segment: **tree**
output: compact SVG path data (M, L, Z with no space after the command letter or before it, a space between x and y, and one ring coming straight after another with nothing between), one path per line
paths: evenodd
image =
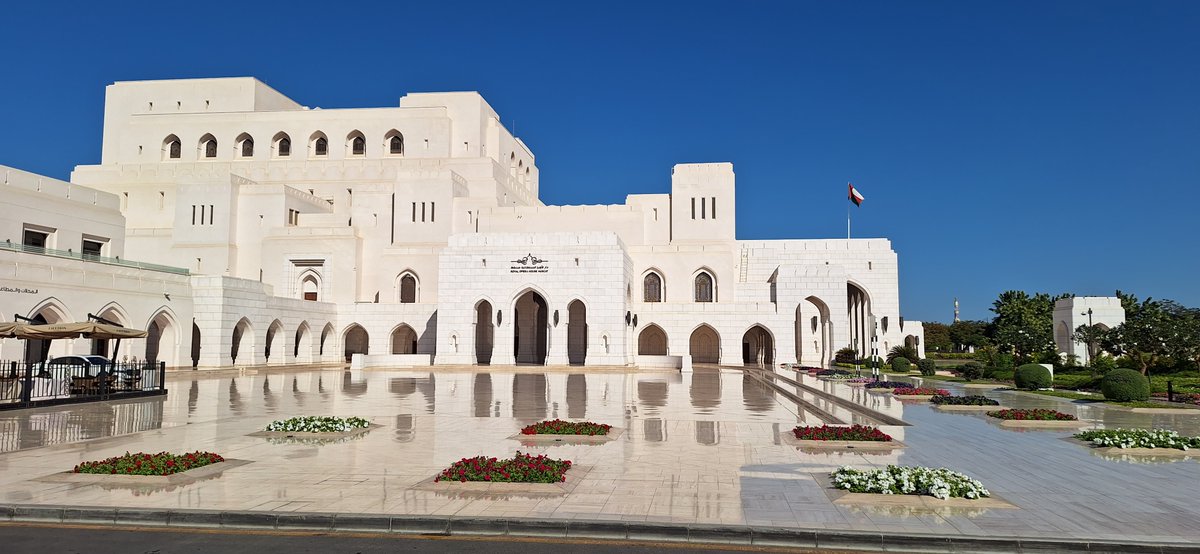
M946 352L950 352L954 351L954 343L950 337L949 326L936 322L924 322L924 338L927 351Z
M973 321L964 320L954 322L950 325L949 330L950 339L957 349L968 350L971 348L978 348L990 343L987 333L988 329L988 323L983 321Z
M1072 339L1075 343L1086 345L1088 356L1088 366L1094 360L1100 350L1100 346L1105 342L1109 332L1108 328L1102 325L1088 325L1084 324L1077 327L1072 335Z
M1148 298L1139 303L1130 295L1130 301L1126 308L1126 321L1111 331L1107 341L1120 353L1128 356L1138 364L1140 372L1144 375L1148 374L1149 368L1170 355L1178 343L1171 315L1161 302ZM1126 304L1126 297L1122 297L1122 304Z
M889 364L896 358L901 357L905 358L912 362L914 362L920 359L916 348L906 345L899 345L891 348L887 354L886 360Z
M1052 296L1044 293L1038 293L1032 296L1022 291L1006 291L999 296L991 309L996 315L993 321L994 338L1000 348L1010 350L1022 359L1029 359L1037 353L1056 351L1053 335L1053 314L1054 302L1069 295Z

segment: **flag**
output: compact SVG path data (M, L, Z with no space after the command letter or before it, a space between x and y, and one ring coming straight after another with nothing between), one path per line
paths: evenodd
M852 184L848 183L849 194L848 199L852 202L857 206L861 206L864 199L864 197L854 188Z

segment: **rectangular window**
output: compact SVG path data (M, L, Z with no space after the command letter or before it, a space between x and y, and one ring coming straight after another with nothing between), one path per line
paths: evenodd
M103 242L95 240L90 240L86 238L82 240L81 249L82 254L86 257L90 256L93 257L101 257L104 244Z
M412 222L416 222L416 202L412 202Z
M195 225L196 223L196 217L197 207L196 205L192 205L192 224Z
M206 214L206 206L204 205L200 205L200 224L203 225L204 223L205 218Z
M716 219L717 215L716 200L715 196L711 198L710 214L712 219Z
M421 206L421 222L425 222L426 220L426 203L422 201Z
M430 222L434 222L435 220L435 203L431 202L430 205Z
M215 210L213 205L209 205L209 225L213 225L213 217L215 213Z
M23 235L22 245L37 248L46 248L50 234L30 229L25 229Z
M696 206L695 197L691 197L691 219L696 219Z
M702 197L701 200L701 219L706 219L706 203L707 199Z

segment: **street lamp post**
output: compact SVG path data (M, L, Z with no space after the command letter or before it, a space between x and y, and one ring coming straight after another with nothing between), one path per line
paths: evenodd
M1089 338L1090 338L1093 326L1093 312L1092 308L1088 308L1086 312L1081 312L1081 315L1087 315L1088 317ZM1085 346L1085 366L1090 365L1090 360L1092 344L1090 340Z

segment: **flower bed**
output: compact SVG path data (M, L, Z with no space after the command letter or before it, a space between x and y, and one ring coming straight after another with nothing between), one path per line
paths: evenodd
M937 469L915 466L900 466L890 465L886 468L874 470L858 470L845 465L830 474L834 487L854 493L866 493L896 495L926 495L941 499L956 498L977 499L989 497L990 493L980 482L965 475L942 468Z
M811 426L798 426L793 429L794 436L799 440L834 441L866 441L887 442L893 440L891 436L884 433L877 428L855 424L849 427L823 425L819 427Z
M339 433L352 431L356 429L365 428L370 425L368 421L362 418L356 417L343 418L331 416L301 416L273 422L266 427L266 432L293 432L316 433Z
M1188 450L1190 448L1200 448L1200 437L1191 437L1181 436L1177 432L1163 429L1098 429L1084 431L1073 435L1077 439L1088 442L1098 447L1109 447L1123 449L1135 448Z
M867 384L872 382L872 378L860 377L855 378L851 378L846 380L847 383L856 384Z
M433 481L439 481L522 483L558 483L566 480L565 473L572 465L571 461L548 458L544 455L534 456L517 451L513 458L501 460L482 456L462 459L441 472Z
M578 422L573 422L556 419L539 422L528 426L521 430L521 435L537 435L541 434L558 435L583 435L590 436L607 435L611 429L611 425L595 423L590 421Z
M1003 420L1034 421L1075 421L1078 419L1073 415L1064 413L1049 409L1042 409L1007 409L987 412L987 416Z
M925 387L910 387L908 388L896 388L892 390L893 394L900 396L949 396L950 394L948 390Z
M866 388L877 389L875 388L886 389L914 388L914 385L906 382L882 381L874 381L866 385Z
M831 369L827 369L825 370L821 370L816 373L816 376L828 378L849 378L854 375L850 371Z
M959 396L948 396L940 395L932 398L931 403L938 405L973 406L998 406L999 402L981 395Z
M153 454L141 452L131 454L127 452L121 456L98 461L84 462L74 467L73 473L141 475L150 476L165 476L225 461L223 457L214 453L198 451L180 455L164 452Z

